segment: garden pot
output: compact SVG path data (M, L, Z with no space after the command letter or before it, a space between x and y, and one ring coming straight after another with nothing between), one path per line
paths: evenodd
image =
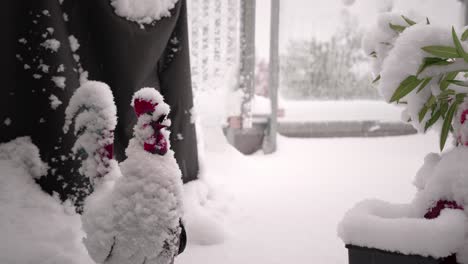
M394 252L391 252L372 248L368 248L351 245L345 245L348 250L349 264L457 264L455 254L448 257L447 258L437 259L430 257L425 257L417 255L406 255Z

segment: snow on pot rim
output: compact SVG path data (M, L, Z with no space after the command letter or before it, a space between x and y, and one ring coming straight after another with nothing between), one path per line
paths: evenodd
M338 234L345 244L350 244L363 247L374 248L410 255L418 255L426 257L443 258L451 255L459 251L464 242L467 229L467 218L462 210L444 209L438 218L430 220L415 216L413 206L409 204L391 204L383 201L375 200L367 200L358 204L346 213L338 228Z

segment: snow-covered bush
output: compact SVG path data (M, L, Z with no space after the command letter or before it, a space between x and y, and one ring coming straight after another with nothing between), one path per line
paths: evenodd
M468 45L465 41L468 37L468 31L464 31L460 38L456 30L431 25L428 19L417 23L407 17L386 13L379 17L378 25L364 38L364 48L366 52L376 59L373 62L373 70L379 90L386 101L405 105L404 120L409 121L420 131L426 131L437 123L442 126L441 131L440 146L442 150L450 131L454 131L456 138L455 144L466 144L466 130L465 126L466 112L466 97L468 90L463 73L468 71Z

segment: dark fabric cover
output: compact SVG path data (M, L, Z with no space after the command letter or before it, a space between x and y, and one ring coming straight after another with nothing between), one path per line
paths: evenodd
M112 89L118 110L118 126L115 132L115 155L118 160L126 159L124 151L133 133L132 129L137 119L129 104L133 93L144 86L154 87L161 91L172 110L171 142L185 182L196 179L198 171L198 161L195 128L191 121L190 111L193 105L190 74L186 9L185 0L180 0L171 11L171 17L162 19L143 28L138 24L117 16L109 0L64 0L62 5L58 0L7 0L0 12L3 20L0 24L2 34L0 45L0 72L2 87L0 91L0 142L6 142L19 136L31 136L35 144L39 147L42 159L50 165L48 176L40 178L39 183L45 191L58 193L62 199L73 199L79 206L84 198L92 190L87 179L78 173L79 160L71 158L70 154L74 139L73 133L64 134L62 129L64 122L64 111L73 92L79 87L80 72L87 71L89 80L97 80L107 83ZM57 39L61 45L57 52L53 52L41 45L47 39ZM52 76L66 76L66 89L58 88L51 79ZM74 53L69 43L70 34L77 38L81 47ZM56 95L63 104L54 110L50 105L50 95ZM64 65L64 71L60 72L60 65ZM9 119L11 123L4 121Z

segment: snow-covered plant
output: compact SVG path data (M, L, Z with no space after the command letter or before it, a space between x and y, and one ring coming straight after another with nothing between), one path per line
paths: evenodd
M106 174L110 171L112 166L114 133L113 132L117 123L116 108L111 90L105 83L94 81L88 81L78 88L73 95L65 112L66 116L65 119L64 132L67 133L71 124L75 121L74 132L77 137L73 150L75 154L85 153L86 159L82 162L81 173L90 178L93 182L98 178Z
M430 24L428 18L418 23L406 17L393 14L385 13L379 19L377 26L364 38L364 49L374 58L373 69L376 78L373 82L379 82L379 90L388 102L406 105L405 114L405 121L409 121L420 131L426 131L437 123L441 123L440 149L443 149L450 131L454 133L456 145L468 145L468 126L465 122L468 108L466 97L468 92L468 84L463 73L468 72L468 43L464 42L468 39L468 30L464 31L460 38L454 28L450 31Z

